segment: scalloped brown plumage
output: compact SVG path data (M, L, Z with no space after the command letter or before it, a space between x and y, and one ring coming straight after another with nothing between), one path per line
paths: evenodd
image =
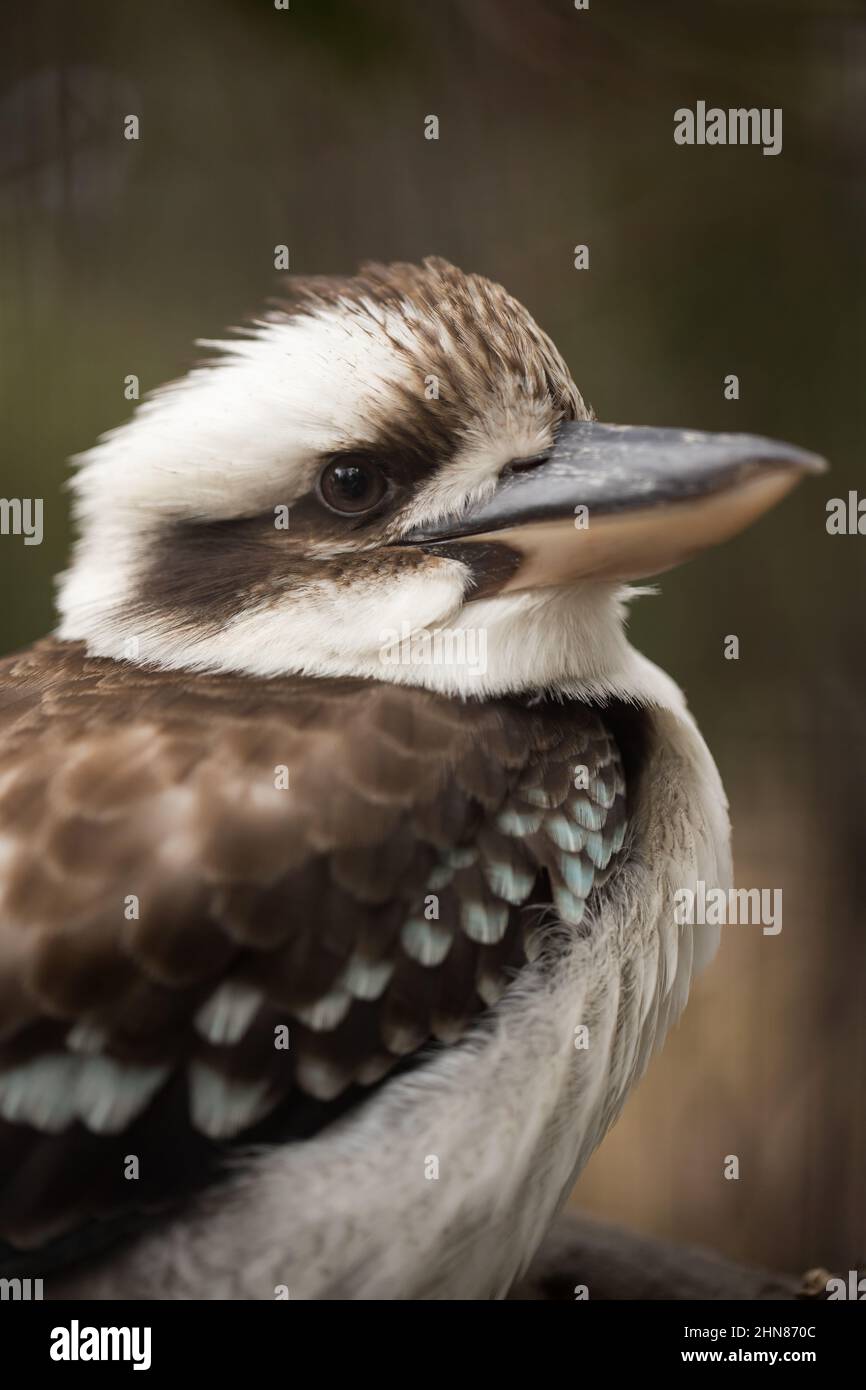
M322 1112L359 1098L404 1059L461 1039L525 961L538 911L554 901L562 918L578 925L586 899L623 842L627 805L619 752L599 713L569 702L455 701L423 690L361 680L262 679L151 670L85 656L81 645L47 640L0 665L0 841L5 849L0 878L0 1236L30 1246L95 1215L152 1207L207 1179L228 1140L258 1136L275 1117L283 1127L312 1096ZM141 1158L141 1181L125 1181L124 1158L132 1152ZM574 787L576 766L588 768L589 792ZM289 1050L274 1045L282 1027L289 1028ZM275 772L288 768L288 788L275 786Z

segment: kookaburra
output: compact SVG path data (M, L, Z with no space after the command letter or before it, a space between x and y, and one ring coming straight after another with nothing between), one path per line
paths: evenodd
M726 888L731 873L726 799L714 764L674 682L629 645L623 628L630 582L662 571L748 525L819 461L799 449L754 437L596 424L553 343L503 288L434 258L421 265L366 266L357 277L291 280L283 298L181 381L161 390L78 461L74 484L79 541L60 587L58 632L0 665L0 1271L44 1276L46 1294L94 1298L493 1298L506 1295L686 1000L694 973L713 953L718 928L677 923L673 895L698 883Z

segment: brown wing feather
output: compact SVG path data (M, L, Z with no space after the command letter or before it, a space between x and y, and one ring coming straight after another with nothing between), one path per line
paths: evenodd
M523 962L525 906L554 898L566 919L578 923L595 875L607 871L625 828L625 794L617 749L598 714L578 706L512 701L456 702L416 689L353 680L259 679L145 670L85 656L79 645L46 641L0 667L0 1237L30 1245L88 1216L148 1204L201 1178L213 1149L238 1134L248 1136L288 1101L325 1103L374 1082L426 1043L457 1040ZM576 764L589 766L591 789L574 791ZM124 1177L129 1155L139 1159L139 1179ZM289 1048L274 1045L288 1028Z

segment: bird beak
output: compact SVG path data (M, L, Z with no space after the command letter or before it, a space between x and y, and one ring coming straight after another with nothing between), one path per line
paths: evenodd
M491 497L457 517L414 529L400 541L471 561L474 547L481 545L511 552L498 591L539 587L587 577L626 581L660 573L737 534L780 500L805 473L819 473L827 466L822 459L794 446L755 436L601 424L594 422L566 422L561 426L551 452L540 461L504 473Z

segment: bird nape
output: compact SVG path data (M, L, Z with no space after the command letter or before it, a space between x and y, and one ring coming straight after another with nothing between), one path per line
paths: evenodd
M433 258L420 265L367 266L357 277L290 280L282 297L181 382L156 393L77 462L74 486L79 539L60 587L58 632L0 665L0 1141L2 1268L46 1275L49 1295L137 1298L328 1298L502 1297L525 1268L574 1179L685 1004L692 975L713 953L719 929L677 921L677 893L731 882L726 797L711 757L674 683L629 645L623 628L629 581L659 572L742 530L820 461L798 449L759 438L597 424L552 342L503 288Z

